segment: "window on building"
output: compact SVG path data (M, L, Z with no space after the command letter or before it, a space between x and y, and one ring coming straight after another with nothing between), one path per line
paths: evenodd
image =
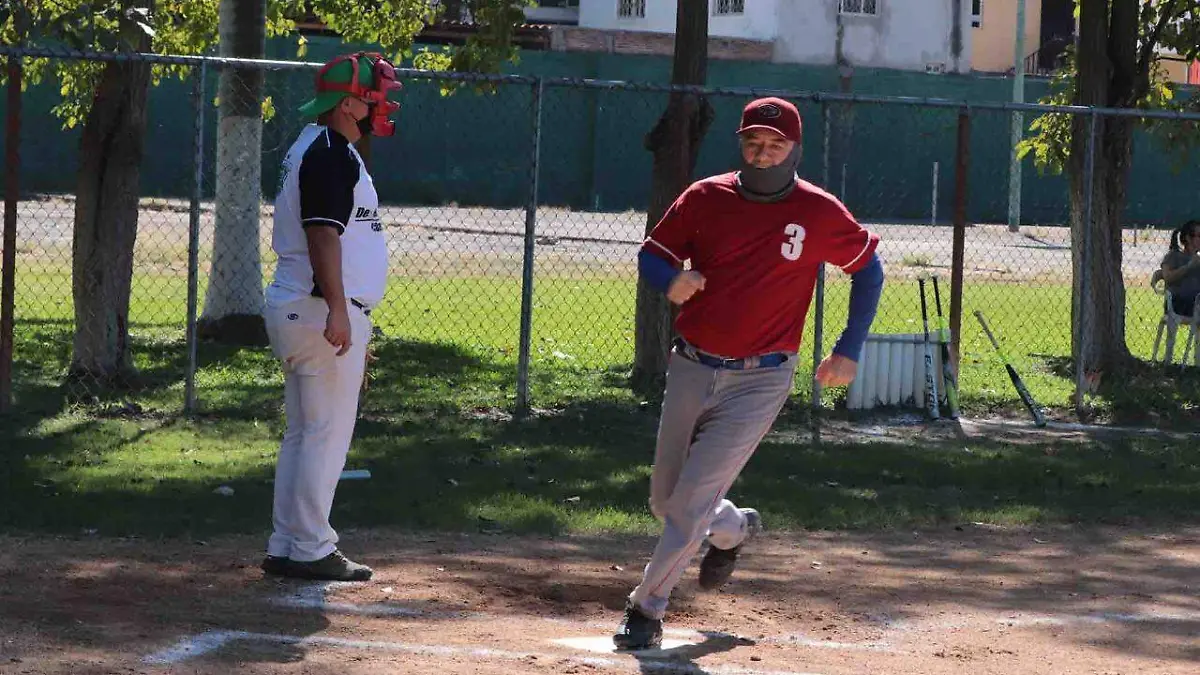
M983 0L972 0L971 26L977 28L982 26L982 14Z
M882 0L840 0L839 12L843 14L868 15L877 15L879 5Z
M646 0L619 0L618 7L618 16L622 18L644 18L645 14Z
M744 0L714 0L713 5L713 14L716 16L740 14L744 14Z

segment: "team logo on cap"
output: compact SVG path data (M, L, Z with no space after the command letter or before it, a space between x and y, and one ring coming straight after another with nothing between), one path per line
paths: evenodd
M768 119L772 119L780 117L782 113L779 107L772 103L767 103L759 106L758 111L761 117Z

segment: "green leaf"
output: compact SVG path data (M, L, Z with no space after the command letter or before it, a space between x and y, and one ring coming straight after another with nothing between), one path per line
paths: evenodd
M308 56L309 40L295 33L295 21L310 11L350 43L377 45L382 52L397 55L397 61L411 58L421 69L498 72L505 61L515 61L518 52L511 44L517 27L524 19L521 7L532 0L464 0L479 30L460 48L447 51L413 50L413 38L428 24L438 19L443 3L422 0L268 0L264 26L268 36L296 35L297 59ZM15 8L27 9L31 44L64 44L102 50L150 49L153 53L188 55L208 53L217 45L219 0L145 0L111 0L32 2L0 1L0 43L16 43ZM60 80L60 102L51 109L67 128L85 123L103 64L93 62L26 60L26 83L38 83L48 67ZM164 78L189 78L194 70L185 66L157 65L152 70L151 84L158 85ZM274 108L264 102L264 118ZM459 88L451 83L446 92Z

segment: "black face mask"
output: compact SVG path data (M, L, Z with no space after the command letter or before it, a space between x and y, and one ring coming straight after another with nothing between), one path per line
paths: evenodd
M368 105L367 113L362 119L358 120L356 124L361 136L369 136L372 132L372 121L374 114L375 105Z
M744 158L741 159L741 167L737 179L737 187L740 194L749 201L764 202L775 202L786 198L796 187L796 174L801 158L801 144L797 143L787 157L779 164L765 168L757 168L745 162Z

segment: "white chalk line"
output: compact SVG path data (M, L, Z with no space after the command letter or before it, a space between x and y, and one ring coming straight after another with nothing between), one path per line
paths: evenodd
M472 620L485 622L511 620L512 616L462 610L443 611L409 607L387 602L362 604L331 602L326 599L326 592L352 585L342 582L333 582L303 586L295 593L271 599L272 604L291 608L316 610L323 612L359 616ZM857 650L900 653L883 642L850 643L824 639L797 633L757 638L750 638L752 642L838 650ZM664 627L664 636L695 640L707 638L747 639L739 635L717 631L701 631ZM535 620L583 629L610 630L615 625L596 622L585 622L561 617L525 616L522 620Z
M800 646L812 648L853 651L870 651L897 654L907 653L889 646L887 642L870 642L852 643L821 639L802 634L792 634L779 636L769 636L755 641L759 643Z
M999 619L995 622L1014 626L1041 625L1062 626L1074 624L1105 624L1109 623L1124 624L1151 623L1200 623L1200 612L1155 612L1135 613L1099 612L1090 614L1078 615L1024 615Z
M480 647L458 647L344 639L321 636L303 637L235 631L211 631L183 639L175 646L145 657L146 663L173 664L199 657L220 649L229 643L241 640L305 646L325 646L401 652L435 656L450 655L507 660L519 660L531 658L566 658L600 667L618 667L626 662L603 657L579 657L530 652L517 652ZM512 620L512 616L465 611L434 611L389 603L357 604L326 601L327 591L360 584L326 583L301 587L298 592L273 599L272 604L286 607L363 616L418 618L454 618L485 621ZM1200 622L1200 612L1155 612L1133 613L1104 612L1078 615L1022 615L994 619L995 623L1013 626L1049 626L1181 622ZM763 636L749 641L752 645L763 643L829 649L903 653L882 642L851 643L820 639L802 634ZM723 673L727 675L815 675L720 666L702 668L674 660L641 656L639 660L643 671L690 673ZM667 628L664 633L669 636L695 640L741 637L730 633ZM531 617L526 618L582 628L607 629L612 627L598 622L583 622L557 617ZM889 626L900 631L922 628L968 627L960 622L938 622L933 624L917 621L915 626L909 622L898 622Z
M760 670L731 666L714 665L702 667L668 657L651 658L633 653L629 655L635 660L600 657L581 657L535 652L518 652L481 647L459 647L444 645L428 645L383 641L355 640L324 636L298 636L240 631L210 631L201 634L184 638L170 648L145 656L142 662L153 665L175 665L213 652L233 642L244 641L308 647L320 646L401 653L441 657L454 656L493 660L524 661L532 658L552 662L564 659L597 667L617 668L644 673L648 671L694 675L709 673L721 675L822 675L810 672Z
M453 619L483 621L510 620L512 616L462 610L440 611L409 607L389 602L362 604L331 602L326 599L326 593L342 588L366 586L359 582L324 582L303 586L295 593L274 598L271 603L287 607L362 616ZM1200 622L1200 612L1099 612L1087 614L1027 614L994 619L995 623L1015 626L1154 623ZM840 642L797 633L756 638L753 642L827 649L906 653L892 647L888 641ZM968 628L971 622L906 620L897 622L883 615L882 625L887 632L904 633L931 629ZM613 626L597 622L584 622L561 617L529 616L524 618L579 628L605 630ZM716 631L699 632L691 629L674 629L666 627L664 635L689 639L699 639L707 637L742 638L738 635Z
M210 631L194 636L183 638L173 647L145 656L142 661L149 664L170 665L175 664L219 650L229 642L250 634L240 631Z

